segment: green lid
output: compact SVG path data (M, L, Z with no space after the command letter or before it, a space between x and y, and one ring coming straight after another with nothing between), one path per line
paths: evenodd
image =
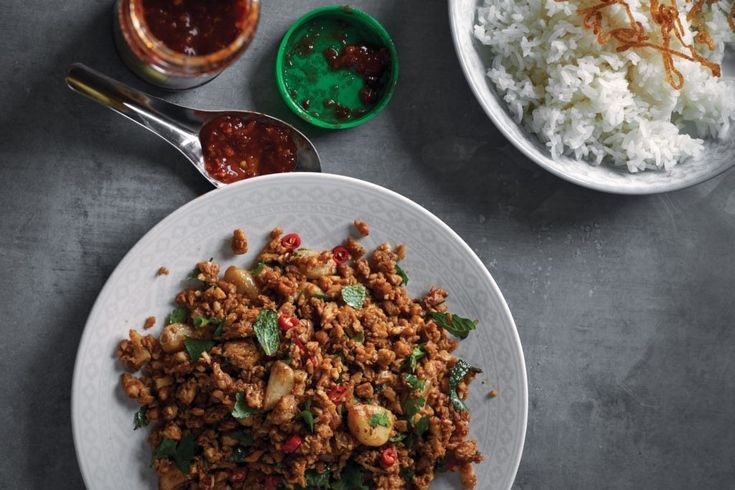
M328 6L313 10L296 21L285 34L279 46L276 62L276 78L279 91L284 101L291 110L307 122L323 128L340 129L355 127L371 119L387 105L393 94L398 76L398 58L395 46L387 32L373 17L358 9L348 6ZM366 46L368 51L382 57L389 55L390 59L381 75L368 78L349 66L333 69L325 54L341 55L347 46Z

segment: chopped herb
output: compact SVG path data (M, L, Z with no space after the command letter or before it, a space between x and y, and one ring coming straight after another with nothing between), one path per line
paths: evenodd
M423 347L423 345L415 346L406 362L404 369L414 372L416 368L418 361L426 355Z
M247 449L241 446L236 446L233 450L232 454L230 457L230 461L235 462L241 462L247 454Z
M224 330L225 322L224 318L223 320L219 320L219 323L218 323L216 328L213 333L213 337L217 337L221 336Z
M410 423L412 423L412 420L416 414L418 414L425 404L426 401L424 397L417 397L415 398L408 398L404 403L404 412L406 416Z
M391 427L390 419L387 413L382 411L371 415L368 421L370 426L374 428L375 427L380 426L387 427Z
M174 462L179 470L184 474L188 474L194 454L196 446L196 441L194 437L191 433L186 433L178 444L173 440L163 437L156 450L153 455L155 459L164 458L171 458Z
M187 275L187 278L190 279L198 279L198 277L201 272L198 267L194 267Z
M193 318L192 316L192 321L195 327L200 328L204 327L210 323L210 319L208 319L202 316L194 316Z
M389 441L395 443L403 441L407 436L407 434L403 433L398 433L397 435L390 438Z
M449 395L451 403L455 410L460 411L466 411L467 407L459 397L456 390L459 384L469 372L481 372L481 370L470 365L465 361L460 358L452 368L449 377Z
M168 324L181 323L185 322L187 317L188 312L185 308L181 307L177 307L169 314L167 322Z
M273 356L278 350L280 340L279 331L277 324L277 315L275 311L269 309L265 309L260 311L253 326L257 339L266 355Z
M428 429L429 425L429 417L427 416L422 416L416 423L414 428L417 435L417 436L421 437Z
M418 390L423 390L426 384L426 380L418 378L415 374L404 374L404 378L409 386L415 391Z
M331 471L328 470L323 473L319 473L315 470L310 470L305 473L305 477L308 490L309 489L323 488L326 489L330 488Z
M402 468L399 472L399 474L403 479L408 481L412 480L415 474L415 470L408 468Z
M461 339L463 339L467 337L470 331L475 330L478 322L475 320L470 320L454 314L432 311L430 314L437 324L453 335Z
M185 348L191 360L197 362L203 352L207 352L213 348L216 342L209 340L201 340L188 338L184 340Z
M141 428L148 425L147 412L147 406L143 404L136 412L134 416L134 430Z
M258 274L266 267L266 263L262 261L258 261L258 262L254 268L250 271L250 274L254 276Z
M363 476L361 467L356 463L351 460L349 460L341 472L340 479L332 483L332 490L369 490L369 487L363 483Z
M404 270L397 264L396 263L395 269L395 273L399 275L401 277L402 281L400 285L403 286L407 286L409 281L409 279Z
M358 309L362 309L367 292L366 288L361 284L344 286L341 291L342 298L345 303L353 308Z
M244 395L242 392L238 392L235 397L236 401L233 409L231 413L234 418L238 419L242 419L246 418L252 414L257 413L258 410L248 406L244 399Z
M314 298L324 300L329 300L330 298L328 295L319 293L312 293L314 294L310 294L310 298Z
M314 419L313 414L310 409L312 402L310 398L305 404L304 410L300 412L299 416L303 419L310 433L314 433Z
M359 343L363 343L365 338L364 332L359 332L350 338L352 340Z
M244 430L239 430L234 432L229 435L238 441L240 445L245 446L250 446L254 444L255 440L251 433L243 429Z

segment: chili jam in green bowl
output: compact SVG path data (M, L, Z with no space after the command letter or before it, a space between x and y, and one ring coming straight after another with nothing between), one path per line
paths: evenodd
M373 17L358 9L348 6L329 6L315 9L297 20L285 34L278 49L276 64L276 78L279 91L287 106L304 120L319 127L331 129L343 129L357 126L371 119L386 107L392 96L397 82L399 65L395 45L385 29Z

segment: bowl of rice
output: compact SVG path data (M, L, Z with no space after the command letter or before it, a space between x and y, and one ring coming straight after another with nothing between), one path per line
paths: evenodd
M735 7L731 0L692 0L688 2L623 0L449 0L449 13L455 46L466 77L481 106L500 131L526 156L555 175L585 187L619 194L652 194L684 188L710 179L735 165L735 57Z

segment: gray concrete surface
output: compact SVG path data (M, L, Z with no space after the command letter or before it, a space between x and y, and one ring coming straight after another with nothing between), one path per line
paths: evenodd
M206 87L166 96L170 100L207 108L242 107L268 112L294 122L315 140L328 172L358 177L391 188L424 205L452 226L478 253L500 285L516 318L527 358L530 389L528 436L516 484L517 488L623 488L678 489L735 487L735 279L735 171L686 191L640 198L605 195L572 186L537 168L509 146L480 110L463 78L451 44L444 1L356 1L383 21L395 38L401 58L401 82L390 107L373 122L346 132L324 132L300 124L277 97L272 70L277 41L292 20L320 2L267 0L255 42L242 60ZM66 65L78 60L136 86L163 95L134 78L119 61L111 41L111 1L6 0L0 3L0 177L3 187L0 197L0 308L3 339L0 343L0 488L82 488L74 454L69 411L71 377L76 348L88 312L102 284L125 253L154 223L210 187L172 148L140 128L68 91L62 82Z

